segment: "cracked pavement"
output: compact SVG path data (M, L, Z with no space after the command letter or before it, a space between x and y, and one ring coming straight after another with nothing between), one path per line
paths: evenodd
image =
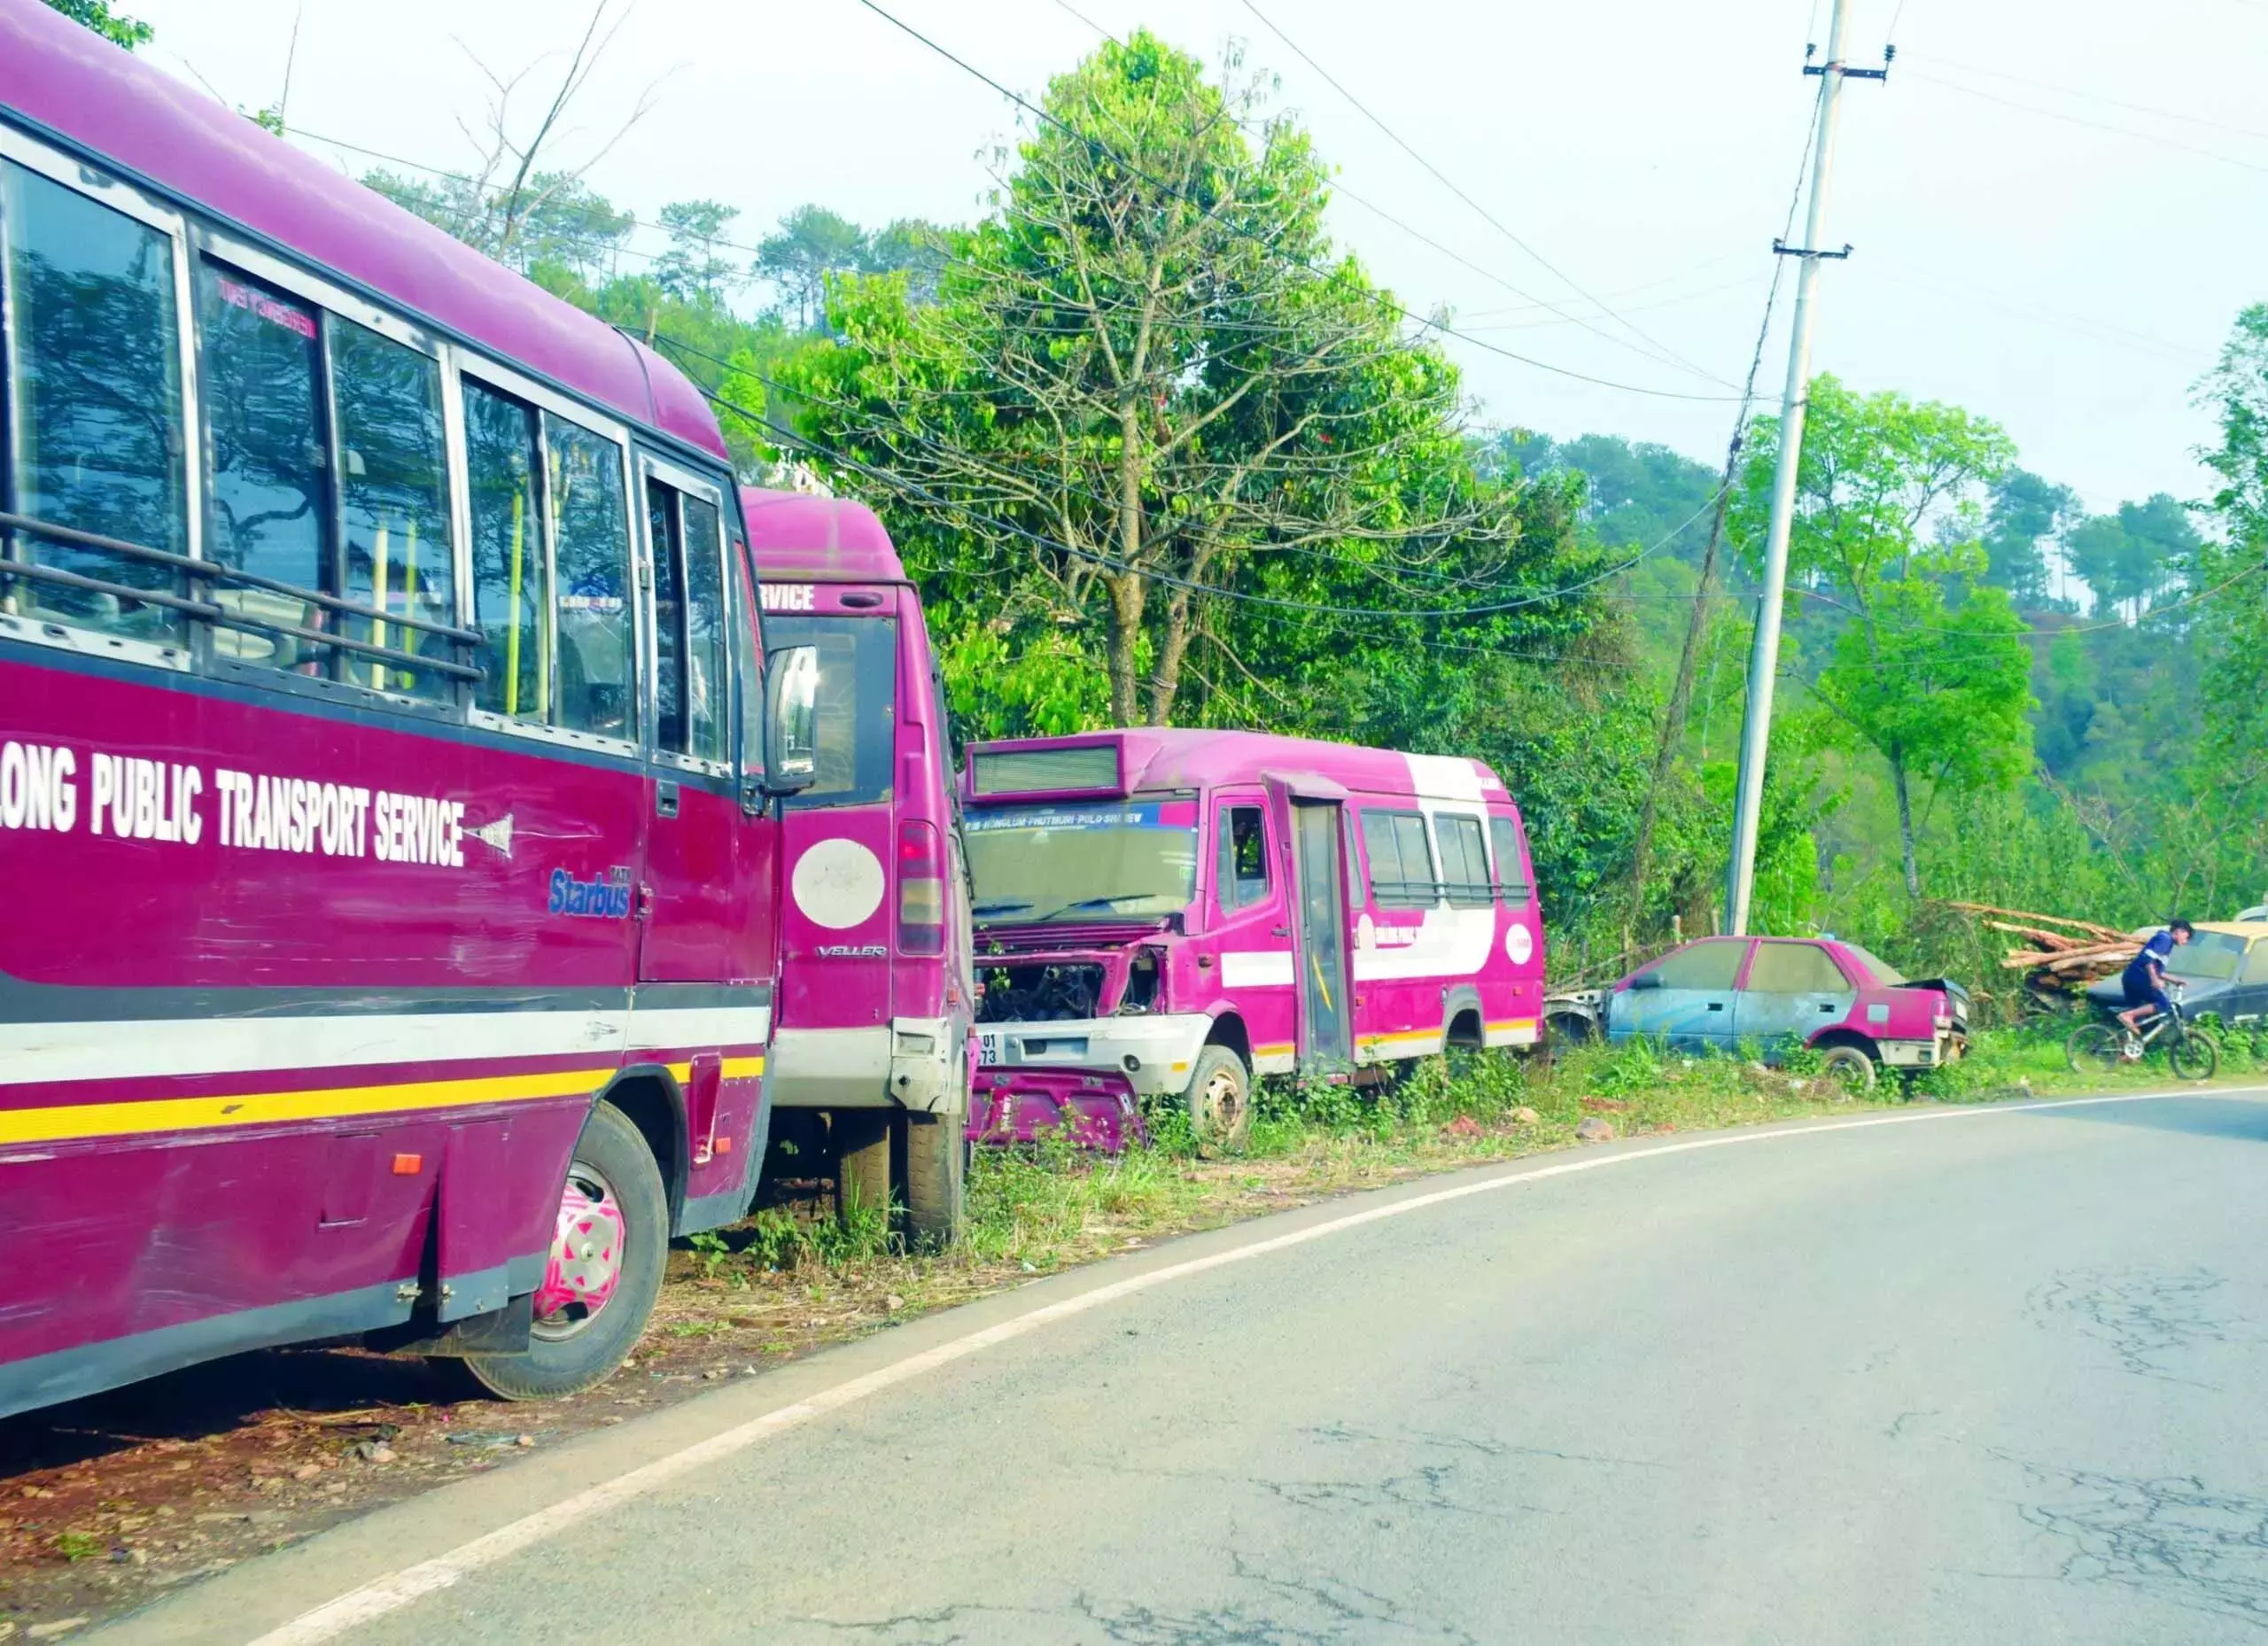
M2256 1095L1996 1115L1803 1137L1665 1157L1467 1198L1192 1276L1055 1323L694 1471L342 1637L358 1646L598 1636L677 1646L747 1642L893 1646L1487 1646L1513 1642L2268 1642L2268 1099ZM322 1540L181 1596L118 1633L125 1642L244 1639L249 1584L311 1585L326 1556ZM1219 1249L1274 1231L1266 1223L1200 1238ZM611 1431L617 1458L640 1430Z

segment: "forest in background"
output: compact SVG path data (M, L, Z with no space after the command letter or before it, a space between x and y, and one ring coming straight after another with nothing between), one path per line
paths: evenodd
M1490 760L1524 807L1559 973L1718 920L1775 422L1754 416L1731 470L1604 431L1563 439L1480 415L1441 343L1455 317L1409 311L1325 231L1328 171L1301 128L1268 107L1269 82L1232 57L1213 68L1144 33L1107 44L1052 82L1038 114L991 155L990 212L975 224L858 224L814 203L753 234L718 201L661 201L649 218L593 190L549 139L603 57L602 4L532 131L509 105L521 77L501 77L479 163L454 172L378 167L362 181L561 297L662 350L716 399L743 480L826 485L877 508L921 585L960 738L1067 732L1125 721L1251 726ZM2143 497L2089 515L2068 477L2031 472L2007 431L1961 408L1816 378L1805 448L1757 893L1760 929L1841 932L1917 969L1988 978L1990 945L1945 907L1959 898L2123 922L2230 916L2268 886L2268 303L2246 309L2196 392L2217 423L2210 497ZM50 1L131 48L150 32L96 0ZM1707 587L1702 575L1721 489L1724 532ZM1671 711L1691 625L1690 703ZM281 107L245 114L283 131Z

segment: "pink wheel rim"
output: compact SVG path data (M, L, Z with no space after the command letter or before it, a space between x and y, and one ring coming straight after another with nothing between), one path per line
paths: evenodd
M571 1336L587 1325L604 1308L618 1285L627 1229L610 1185L601 1174L579 1159L570 1169L543 1281L533 1296L534 1333L550 1339Z

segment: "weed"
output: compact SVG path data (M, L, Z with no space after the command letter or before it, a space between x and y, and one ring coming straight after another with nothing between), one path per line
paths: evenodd
M100 1538L89 1533L74 1531L66 1531L58 1533L50 1540L50 1546L65 1561L74 1563L97 1557L104 1552L105 1545Z

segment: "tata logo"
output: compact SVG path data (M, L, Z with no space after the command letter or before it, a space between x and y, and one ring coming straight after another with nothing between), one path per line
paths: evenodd
M617 920L625 918L631 912L633 894L629 868L617 866L605 872L604 877L579 880L564 868L555 869L549 875L548 912L555 916Z

